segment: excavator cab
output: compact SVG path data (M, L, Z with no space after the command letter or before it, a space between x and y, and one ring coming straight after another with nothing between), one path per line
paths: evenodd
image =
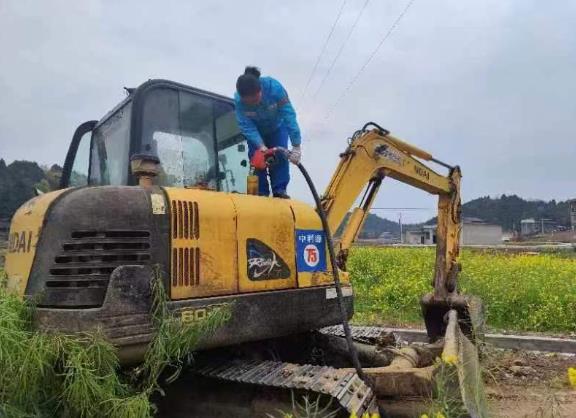
M158 186L192 188L241 193L246 193L246 180L249 170L246 141L240 132L236 122L233 103L231 99L166 80L151 80L134 89L127 89L128 95L122 102L100 120L83 123L76 130L65 161L61 183L61 188L73 186L135 185L139 183L130 170L130 157L134 155L153 155L159 159L160 172L155 182Z

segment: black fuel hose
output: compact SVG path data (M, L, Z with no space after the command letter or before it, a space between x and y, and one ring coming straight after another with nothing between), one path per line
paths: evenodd
M358 375L367 385L372 386L366 379L361 366L356 348L353 343L350 327L348 321L346 309L344 305L343 296L339 274L339 270L336 263L336 259L332 237L325 212L321 204L321 201L314 184L309 174L302 164L298 162L297 166L304 177L313 196L326 238L331 264L332 272L334 280L344 333L352 363Z

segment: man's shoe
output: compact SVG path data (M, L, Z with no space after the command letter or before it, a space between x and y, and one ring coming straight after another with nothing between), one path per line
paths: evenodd
M284 192L276 192L278 193L273 193L273 197L278 198L286 199L290 199L290 196L288 195Z

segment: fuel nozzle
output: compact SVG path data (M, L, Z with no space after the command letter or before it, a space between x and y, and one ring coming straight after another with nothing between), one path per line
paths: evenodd
M260 149L255 151L250 161L252 167L257 170L264 170L271 165L275 164L276 160L276 156L277 148L271 148L264 150Z
M247 193L249 194L258 195L258 178L256 171L266 170L268 167L273 166L278 162L278 158L280 158L280 154L288 156L288 150L282 147L276 147L264 150L256 150L250 160L250 171L247 180Z
M265 159L267 167L269 167L275 165L277 161L276 151L275 149L271 149L266 152L266 156Z
M270 149L262 150L257 150L253 155L250 161L251 166L258 170L264 170L268 167L276 164L280 154L288 156L289 151L282 147L275 147Z

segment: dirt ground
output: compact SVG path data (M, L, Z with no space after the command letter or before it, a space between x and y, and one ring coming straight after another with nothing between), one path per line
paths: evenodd
M576 357L549 353L539 353L502 350L491 350L485 357L485 375L486 391L493 417L520 418L543 418L576 417L576 390L571 388L568 382L567 371L569 367L576 367Z

